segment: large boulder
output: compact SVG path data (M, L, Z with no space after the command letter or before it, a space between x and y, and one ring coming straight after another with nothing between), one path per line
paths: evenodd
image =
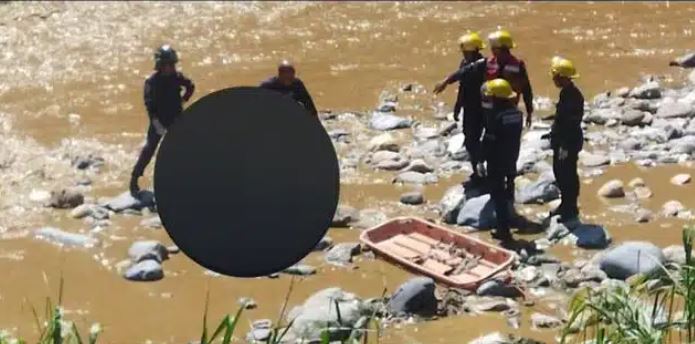
M450 224L455 224L457 221L458 214L466 199L465 194L464 195L465 190L463 186L459 184L456 184L448 189L445 193L439 203L439 208L442 219L445 223Z
M545 174L537 180L523 187L516 192L516 201L522 204L539 203L543 204L553 200L559 198L560 194L558 187L555 184L552 175Z
M497 223L494 204L491 199L490 194L480 196L470 199L465 202L459 211L456 222L458 225L469 226L479 229L485 229L494 228Z
M412 120L387 113L374 112L370 120L370 127L376 130L385 131L406 128L410 127L412 124Z
M309 342L319 341L324 330L328 329L329 336L331 341L338 341L345 340L350 334L352 327L356 325L359 319L366 314L367 308L362 301L353 294L334 287L325 289L318 292L313 295L306 300L303 305L293 308L289 313L287 317L288 322L294 320L293 325L289 330L292 337Z
M642 242L633 241L626 242L606 252L599 260L600 268L611 278L624 280L638 273L651 273L660 269L660 264L665 263L665 258L660 248L649 242Z
M435 289L435 283L431 278L423 277L415 277L402 284L396 291L390 299L387 306L390 312L396 315L409 315L414 314L424 316L430 316L435 314L437 310L437 300L434 293Z

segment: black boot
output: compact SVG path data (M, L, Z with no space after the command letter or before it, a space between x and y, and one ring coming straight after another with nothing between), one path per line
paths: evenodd
M138 183L138 176L132 175L134 176L131 176L130 184L129 188L131 196L135 198L137 198L140 192L140 189Z
M509 242L513 241L513 237L508 228L504 229L498 228L491 234L492 238L499 240L503 242Z

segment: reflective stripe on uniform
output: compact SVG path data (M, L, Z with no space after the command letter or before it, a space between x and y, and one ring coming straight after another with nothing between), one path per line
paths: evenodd
M520 72L520 67L517 65L506 65L504 68L505 72L506 71L517 73Z

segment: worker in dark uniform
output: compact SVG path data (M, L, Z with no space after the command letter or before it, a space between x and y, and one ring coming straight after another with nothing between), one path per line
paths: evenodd
M434 93L438 93L444 90L447 85L459 80L470 78L476 78L481 74L485 80L490 80L502 78L508 81L517 95L514 99L515 106L519 103L521 96L523 99L527 114L526 121L526 125L530 126L534 110L533 103L533 94L525 63L525 62L511 54L511 49L516 46L509 32L505 30L500 30L489 35L489 42L493 56L490 58L482 58L472 63L467 64L436 85ZM491 108L491 102L483 95L483 108Z
M483 85L482 94L490 100L492 108L485 112L486 120L482 146L483 156L487 162L487 177L490 189L491 198L494 204L497 221L497 227L493 237L504 242L512 241L510 226L514 214L513 205L513 197L515 189L514 180L517 173L516 167L520 149L521 135L523 128L523 114L518 110L515 100L518 96L513 90L509 82L501 78L488 81ZM481 162L478 168L480 174L486 174Z
M176 65L178 58L177 52L168 45L163 45L154 53L155 63L155 72L146 79L144 86L144 101L150 122L147 133L146 142L132 171L130 183L130 192L135 198L139 193L138 178L142 176L145 169L151 160L162 137L170 126L180 117L183 109L182 103L188 101L191 97L195 88L192 81L176 70ZM185 91L183 95L181 90Z
M468 73L464 74L455 74L455 77L446 79L435 87L435 94L442 92L448 84L457 81L459 82L459 86L457 98L454 108L454 120L459 120L461 110L463 110L463 118L462 125L464 136L464 145L469 156L469 159L473 168L473 173L469 179L472 183L476 184L481 181L481 176L476 172L476 168L481 159L480 144L483 127L483 111L480 90L484 81L484 77L483 73ZM459 46L463 54L463 58L460 63L459 70L466 66L484 58L480 51L484 47L484 43L477 33L469 33L459 38Z
M295 76L295 69L292 63L286 60L278 64L278 75L270 78L262 82L259 87L274 90L291 97L301 105L313 116L318 116L318 112L309 93L304 84L300 79Z
M578 153L583 149L583 135L581 124L584 111L584 97L572 80L578 77L575 67L571 61L560 57L554 57L551 63L551 75L556 86L561 89L556 107L556 112L549 136L553 153L553 169L556 180L561 193L561 204L555 211L551 212L551 216L560 215L560 222L576 220L579 214L577 202L579 194L580 185L577 170Z

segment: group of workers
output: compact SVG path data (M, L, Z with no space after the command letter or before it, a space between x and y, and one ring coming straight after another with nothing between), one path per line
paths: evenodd
M459 82L458 96L454 108L454 119L458 122L463 112L462 124L465 148L473 168L468 184L489 189L498 223L492 237L505 242L514 240L510 230L514 217L514 205L515 180L523 127L532 125L533 95L525 63L510 52L516 45L509 31L499 30L488 36L492 57L485 57L481 52L486 46L477 33L471 32L459 38L459 47L464 56L457 70L435 85L434 93L439 94L450 84ZM571 60L556 56L551 61L550 74L556 86L561 89L551 132L542 138L549 139L553 152L553 172L562 197L561 205L551 212L551 216L559 216L560 223L575 220L578 216L579 179L577 173L577 160L584 141L581 126L584 102L583 96L572 80L579 77ZM152 158L161 139L167 129L182 113L182 103L189 100L195 89L192 81L176 70L177 52L166 44L155 52L155 72L145 80L144 99L150 121L146 142L133 169L130 184L130 191L134 198L139 194L138 179ZM278 65L277 75L262 82L259 87L276 91L292 98L305 108L310 115L317 116L317 110L309 93L301 80L295 76L295 67L287 60ZM517 106L522 97L526 112L526 121Z
M463 56L459 69L435 86L434 94L441 93L450 83L459 82L459 90L454 112L455 120L463 113L464 146L469 155L474 172L468 182L489 188L491 198L494 204L497 224L493 237L504 242L514 240L510 230L514 213L515 180L524 120L518 104L522 96L526 111L525 126L530 127L534 110L532 90L524 61L514 56L510 51L516 46L510 32L499 29L488 36L492 57L485 57L480 53L486 46L477 33L468 33L460 38L459 43ZM550 74L556 86L561 89L551 132L542 138L549 139L553 153L553 170L561 195L561 203L549 216L559 216L559 222L569 222L578 219L579 178L577 172L577 161L584 142L581 124L584 111L584 97L572 80L579 76L572 62L568 59L557 56L551 60Z

